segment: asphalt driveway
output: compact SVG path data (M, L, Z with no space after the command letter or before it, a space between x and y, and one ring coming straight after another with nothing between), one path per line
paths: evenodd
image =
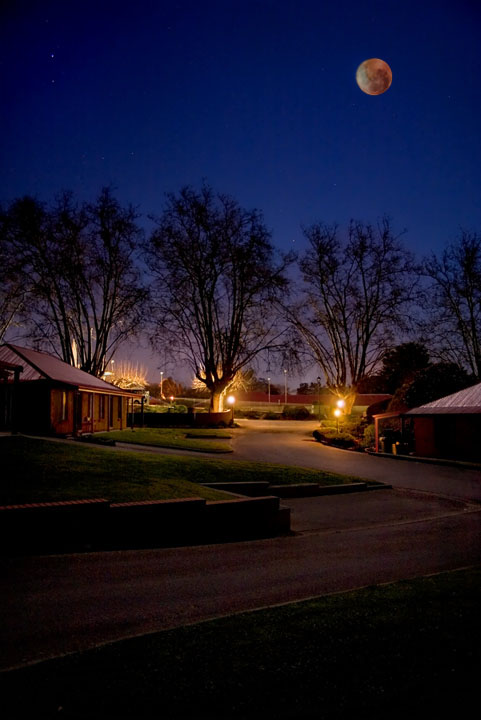
M377 457L365 453L342 450L320 444L313 439L312 433L318 426L318 422L271 421L249 420L242 419L237 421L239 427L234 433L232 459L258 461L299 466L358 476L364 478L388 483L396 487L436 493L452 497L481 501L481 470L475 469L392 458Z

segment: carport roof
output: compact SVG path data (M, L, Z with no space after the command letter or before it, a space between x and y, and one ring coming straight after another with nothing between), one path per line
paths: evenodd
M456 414L481 414L481 383L478 384L410 410L405 413L405 415L423 415Z
M7 343L0 347L0 360L7 363L23 366L23 371L20 377L20 381L47 379L58 383L72 386L83 390L127 396L131 397L133 393L119 388L77 368L73 367L59 359L48 354Z

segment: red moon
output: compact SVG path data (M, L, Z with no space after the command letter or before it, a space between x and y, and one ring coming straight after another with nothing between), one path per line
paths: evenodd
M372 58L365 61L359 65L356 74L356 81L360 89L367 94L372 95L379 95L385 92L390 87L392 80L392 73L388 64L383 60L376 58Z

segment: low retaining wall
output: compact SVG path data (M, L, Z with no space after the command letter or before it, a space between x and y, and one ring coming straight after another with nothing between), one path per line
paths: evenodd
M4 555L12 555L173 546L234 541L268 537L288 533L290 529L290 509L280 507L279 497L265 496L257 498L236 497L231 500L210 502L197 498L121 503L114 503L101 499L5 506L0 507L0 552Z

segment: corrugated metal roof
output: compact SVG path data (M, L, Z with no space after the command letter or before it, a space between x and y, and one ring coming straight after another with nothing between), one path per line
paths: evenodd
M0 360L16 365L20 365L24 368L19 378L23 381L36 380L45 378L45 375L41 374L39 371L28 364L26 364L24 359L19 357L17 353L7 345L0 346Z
M11 363L23 365L24 369L20 376L20 381L47 379L63 384L71 385L82 389L131 396L132 394L79 369L73 367L57 358L45 353L7 343L0 348L0 359Z
M478 384L410 410L405 415L452 414L476 414L481 413L481 383Z

